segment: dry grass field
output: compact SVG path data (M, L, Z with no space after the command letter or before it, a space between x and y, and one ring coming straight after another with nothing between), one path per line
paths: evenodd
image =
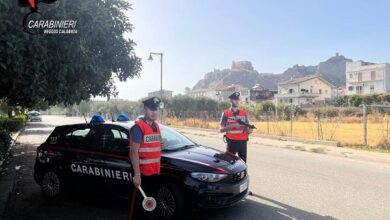
M337 141L342 146L348 146L355 147L363 145L363 126L360 118L354 117L356 118L336 118L318 122L314 118L312 119L305 118L293 120L292 125L292 134L291 131L291 121L272 121L268 122L264 121L251 121L258 128L253 132L261 134L265 134L281 136L290 136L311 139ZM369 146L386 150L390 149L390 116L369 116L368 121L368 131L367 140ZM211 121L193 118L183 119L177 119L167 118L164 123L179 126L184 126L200 128L219 129L219 122L215 120Z

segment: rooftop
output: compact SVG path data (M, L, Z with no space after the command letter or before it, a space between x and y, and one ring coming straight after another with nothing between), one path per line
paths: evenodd
M321 80L326 83L332 87L336 87L328 81L321 77L317 74L313 74L315 75L309 75L304 77L294 78L293 78L289 80L283 81L278 83L278 85L282 85L295 84L303 82L309 80L317 78Z

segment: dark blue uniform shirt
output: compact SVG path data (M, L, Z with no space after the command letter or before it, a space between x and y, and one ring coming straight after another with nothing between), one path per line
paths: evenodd
M132 138L134 144L135 143L140 144L142 139L142 135L143 135L141 130L139 126L137 125L135 125L131 130L130 134Z

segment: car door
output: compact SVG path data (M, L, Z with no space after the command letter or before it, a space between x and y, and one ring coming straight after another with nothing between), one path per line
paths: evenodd
M128 196L131 188L132 174L131 164L129 160L129 143L128 138L129 132L123 127L110 124L106 124L104 127L103 132L99 140L98 149L97 149L100 155L100 159L102 160L103 171L103 175L105 178L103 190L112 194L123 196Z
M96 152L95 147L97 145L102 132L102 127L95 125L87 125L74 130L70 133L68 135L71 140L72 148L74 153L70 161L70 169L73 175L76 182L74 185L79 185L83 190L88 191L95 191L99 187L95 184L99 179L98 173L98 168L102 166L103 162L100 157Z

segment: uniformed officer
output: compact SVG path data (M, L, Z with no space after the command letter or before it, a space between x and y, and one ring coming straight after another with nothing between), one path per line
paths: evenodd
M146 219L150 217L150 213L143 210L142 205L142 199L138 190L138 186L142 186L143 189L148 196L153 196L154 192L153 190L156 185L156 177L160 172L160 164L162 140L159 126L156 121L158 114L157 110L161 101L158 97L153 97L143 101L144 107L144 117L136 121L136 124L130 129L130 159L134 172L133 183L134 187L131 202L131 207L137 206L138 209L130 208L129 212L129 216L134 216L134 219ZM135 199L138 193L138 199L136 202Z
M239 120L248 124L249 124L248 115L244 109L239 109L239 100L240 92L234 92L229 96L231 103L231 107L224 110L221 117L220 124L220 132L225 134L227 142L227 151L234 154L238 153L238 156L246 162L247 156L247 143L249 134L252 133L252 129L248 128L243 125L239 123Z

